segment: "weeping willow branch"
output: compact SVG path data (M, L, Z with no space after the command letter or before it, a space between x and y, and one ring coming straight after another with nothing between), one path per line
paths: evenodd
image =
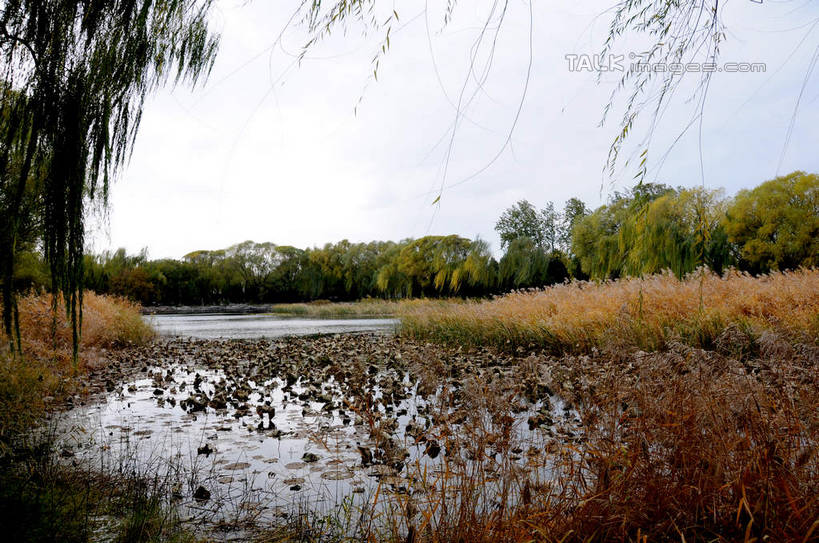
M74 332L74 352L76 360L81 321L85 207L96 199L106 204L109 184L129 156L138 128L146 96L169 81L194 85L211 71L219 39L209 31L206 18L214 0L0 0L0 91L4 97L0 111L0 212L8 219L0 234L0 262L2 269L3 327L11 342L17 328L15 291L13 285L16 252L20 243L30 241L21 225L32 222L31 213L41 213L39 238L50 267L56 309L56 295L62 293ZM42 206L33 210L22 203L31 198L42 200Z
M604 169L613 177L625 142L632 135L635 122L647 109L651 118L648 131L641 143L647 148L658 122L680 84L684 74L677 70L644 69L660 63L683 65L693 62L715 63L719 55L720 46L725 38L725 30L720 15L720 0L624 0L616 3L608 34L601 52L602 57L612 54L616 45L627 35L633 38L647 38L648 44L645 50L636 55L639 61L630 65L618 82L605 107L601 124L605 123L609 114L615 106L615 99L628 88L630 89L619 125L619 130L610 147ZM713 71L704 70L691 98L702 108ZM642 182L646 174L646 152L644 149L637 179Z

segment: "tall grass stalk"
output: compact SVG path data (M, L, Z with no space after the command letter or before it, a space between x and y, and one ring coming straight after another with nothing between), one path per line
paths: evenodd
M89 369L97 368L108 363L105 350L125 345L143 343L153 338L154 332L142 319L137 305L124 299L87 293L84 297L81 355L78 366L73 363L72 330L70 323L63 312L52 313L51 296L30 294L19 299L22 357L6 349L0 351L0 457L11 438L24 434L45 411L49 404L56 404L62 396L76 392L83 384L83 377Z
M502 350L543 349L553 354L588 353L596 349L636 348L651 351L663 349L671 342L681 340L695 347L710 347L723 331L733 326L751 329L756 335L768 330L793 336L808 337L815 341L819 334L815 323L819 320L819 269L804 269L790 272L778 272L758 277L731 271L722 276L700 270L680 281L669 272L648 277L601 282L573 282L538 290L518 291L485 302L467 302L447 306L419 304L401 307L402 334L412 337L470 346L493 346Z

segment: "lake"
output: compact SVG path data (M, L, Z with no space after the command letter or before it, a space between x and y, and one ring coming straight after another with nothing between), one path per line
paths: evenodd
M165 315L145 317L163 334L156 342L130 349L128 359L136 374L121 382L105 381L107 393L88 402L77 396L74 409L57 414L47 434L55 436L62 461L111 473L132 473L161 484L186 520L201 526L240 525L252 521L270 523L308 508L312 514L327 515L346 506L352 511L390 511L409 497L431 503L477 473L486 496L500 495L525 478L535 483L552 478L546 452L557 442L573 440L579 423L575 412L547 388L529 395L517 362L486 352L468 353L394 336L394 319L307 319L265 315ZM339 333L375 330L380 333ZM248 534L233 532L240 540Z
M162 336L181 336L205 339L231 338L237 339L272 338L288 336L304 336L326 334L365 332L394 332L399 322L398 319L384 318L305 318L266 314L212 314L202 315L180 314L164 314L143 316Z

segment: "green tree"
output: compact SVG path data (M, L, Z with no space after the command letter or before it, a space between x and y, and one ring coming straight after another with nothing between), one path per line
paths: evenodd
M219 41L208 30L206 18L213 0L20 0L0 5L0 91L4 94L0 110L0 191L6 227L0 242L4 329L10 339L16 326L15 294L12 284L16 252L31 213L24 202L32 177L43 182L34 186L32 195L41 202L41 238L45 257L49 263L53 291L63 291L74 330L75 358L79 338L85 209L90 199L106 198L109 181L127 158L137 131L145 97L172 77L193 84L210 70Z
M639 212L632 217L633 227L622 231L631 233L632 239L621 239L621 245L627 252L624 270L628 275L639 275L655 273L668 269L681 278L703 264L719 273L727 265L731 263L730 249L723 228L725 207L721 192L695 188L669 192L652 200L645 208L645 212Z
M400 269L399 264L400 257L403 250L413 240L402 240L401 242L395 243L386 248L379 259L376 280L376 286L381 293L389 298L400 298L412 296L412 282L410 277Z
M582 219L590 213L585 203L580 199L573 197L568 200L561 215L561 221L559 233L559 246L565 255L565 262L570 276L579 279L588 279L587 275L583 273L579 257L575 254L572 244L572 235L575 227L579 222Z
M568 277L568 272L563 260L563 254L557 250L547 254L531 238L519 237L510 244L499 264L499 283L505 289L539 287L561 282Z
M637 216L646 213L648 203L674 190L664 185L641 183L626 193L615 192L608 204L577 220L572 232L572 251L579 260L582 272L595 279L616 278L629 273L628 254L634 247L637 237Z
M244 287L243 280L233 261L227 257L226 250L209 251L205 250L199 250L186 254L183 258L184 267L180 275L191 278L191 283L180 290L184 293L188 300L186 303L195 304L217 303L227 299L235 301L244 301Z
M242 280L242 291L246 301L259 301L265 297L265 288L278 265L276 247L273 243L257 243L249 240L230 247L225 250L226 263L236 271Z
M526 238L530 240L537 246L545 250L553 250L558 242L558 215L555 211L553 203L549 202L544 210L538 211L531 203L524 199L519 201L514 205L503 212L495 225L495 229L500 236L502 249L506 247L514 240L520 238Z
M309 256L305 250L290 246L276 246L276 259L278 263L271 278L271 291L275 293L276 301L296 301L308 297L310 289L308 279L304 274L309 264Z
M740 191L726 212L727 217L725 227L729 239L738 249L741 267L755 273L796 268L800 266L819 266L819 176L797 171L790 174L770 180L753 189Z
M487 242L479 238L470 243L466 256L460 266L459 283L451 285L454 293L468 293L476 295L485 295L495 290L497 283L497 272L498 264L492 256ZM466 284L464 289L464 278Z
M558 245L561 250L571 255L572 236L572 232L576 224L584 217L589 214L586 204L580 199L573 197L568 200L560 217L560 226L558 238Z
M377 276L384 253L390 249L395 243L389 242L374 241L369 243L352 244L343 256L344 283L347 299L358 299L376 294L377 286Z

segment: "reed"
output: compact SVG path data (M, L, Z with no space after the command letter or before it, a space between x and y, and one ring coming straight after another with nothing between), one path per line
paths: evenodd
M293 315L326 318L333 317L391 317L413 309L419 306L428 307L437 307L445 309L463 302L458 299L444 299L440 300L424 299L402 300L387 300L367 298L354 302L333 302L322 300L304 303L275 304L270 307L270 312L276 314Z
M49 405L57 404L63 396L73 393L84 384L83 378L88 370L101 367L107 363L107 350L131 344L142 344L154 337L154 332L142 319L137 305L122 298L97 295L89 292L84 296L82 337L79 363L75 365L72 359L72 335L70 323L61 307L54 313L52 309L52 299L49 295L30 294L19 299L22 356L13 354L8 350L9 338L3 336L0 348L0 457L9 439L26 431L45 411Z
M145 343L154 337L154 331L141 317L139 305L124 298L100 295L88 291L84 297L81 341L80 345L81 363L96 355L98 350ZM57 312L53 311L51 295L37 294L30 294L19 299L20 324L24 357L34 360L49 360L53 363L63 364L71 359L72 353L71 343L72 337L71 325L62 309L61 300L57 300Z
M772 331L792 337L819 338L819 269L802 269L754 277L734 270L721 276L701 270L681 280L668 273L642 278L632 278L598 283L572 282L543 289L513 292L488 301L475 301L445 306L420 304L403 306L400 314L403 335L469 346L492 346L503 350L542 349L555 355L630 348L652 351L665 349L671 341L680 341L696 347L710 348L728 328L739 328L757 336L765 331Z
M271 313L280 314L319 317L359 317L382 316L391 316L396 314L401 302L377 299L364 299L356 302L332 302L323 300L301 303L275 304L270 309Z

